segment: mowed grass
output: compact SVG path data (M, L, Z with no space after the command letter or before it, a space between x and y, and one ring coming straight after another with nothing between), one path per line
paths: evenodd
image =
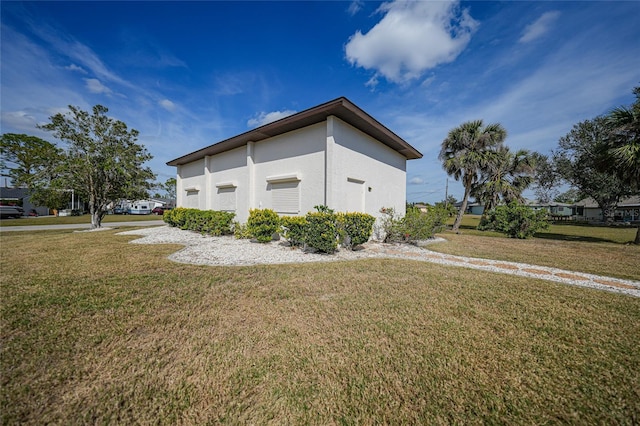
M231 424L531 424L554 423L591 424L637 424L640 420L640 350L640 298L535 280L411 261L385 260L249 267L211 267L176 264L165 257L180 247L127 244L133 237L116 235L116 231L77 233L53 231L2 234L1 396L0 413L3 424L88 423Z
M87 214L80 216L59 216L25 217L18 219L4 219L0 220L0 226L19 226L42 225L73 224L86 224L91 223L91 216ZM103 219L102 223L125 222L131 222L157 220L162 220L162 215L106 215Z
M635 236L636 228L624 228L561 224L551 225L550 229L535 235L533 239L521 240L509 238L500 233L475 230L480 216L465 216L460 234L455 234L449 231L439 235L447 239L447 243L430 245L428 249L443 253L481 258L527 263L620 278L640 280L640 246L628 244Z

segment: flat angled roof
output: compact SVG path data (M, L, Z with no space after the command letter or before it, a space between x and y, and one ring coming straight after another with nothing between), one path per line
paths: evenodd
M422 158L422 154L408 143L354 104L345 97L341 97L336 99L265 125L198 150L167 162L168 166L178 166L198 160L204 157L217 154L243 146L250 142L256 142L324 121L330 116L335 116L400 153L408 159L415 159Z

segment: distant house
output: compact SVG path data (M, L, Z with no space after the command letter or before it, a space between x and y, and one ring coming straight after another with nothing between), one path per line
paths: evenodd
M44 206L38 206L31 203L27 188L18 188L0 187L0 205L16 205L21 206L26 214L34 210L36 211L38 215L49 215L49 209Z
M620 221L631 222L640 221L640 196L633 196L619 202L614 214L614 221ZM576 220L597 221L603 221L602 211L596 202L591 198L586 198L575 203L576 211Z
M547 211L552 218L559 219L567 219L571 218L575 215L576 209L574 204L562 203L557 202L553 201L546 203L542 203L537 200L527 200L526 205L535 210L543 209Z
M421 153L346 98L342 97L230 138L170 161L168 165L177 167L177 206L235 212L239 222L245 222L251 208L270 208L283 215L304 215L318 205L325 205L336 211L364 212L377 216L381 207L393 207L399 214L404 214L406 199L406 161L423 157Z
M478 215L482 215L484 211L484 205L478 202L468 202L464 213L467 214ZM454 204L454 205L459 211L462 206L462 201L459 201Z

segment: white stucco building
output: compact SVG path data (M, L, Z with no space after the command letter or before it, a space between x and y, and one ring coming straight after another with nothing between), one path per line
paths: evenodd
M318 205L326 205L338 212L364 212L377 216L381 207L393 207L401 214L405 213L406 191L406 161L423 157L421 153L346 98L341 97L177 158L166 164L177 167L177 206L204 209L235 211L238 222L246 222L250 208L270 208L282 215L304 215Z

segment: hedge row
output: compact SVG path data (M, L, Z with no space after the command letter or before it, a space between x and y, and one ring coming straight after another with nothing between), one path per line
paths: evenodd
M235 213L221 211L207 210L203 210L188 208L179 208L165 211L163 215L163 220L170 225L184 230L188 230L216 236L230 234L232 233L232 226Z
M236 234L246 238L255 238L261 242L271 241L273 234L279 234L293 246L306 246L325 253L334 253L340 243L349 250L368 241L372 234L375 220L373 216L363 213L335 213L324 206L316 206L317 212L310 212L305 217L293 216L285 216L280 218L275 212L269 209L251 210L246 229Z

